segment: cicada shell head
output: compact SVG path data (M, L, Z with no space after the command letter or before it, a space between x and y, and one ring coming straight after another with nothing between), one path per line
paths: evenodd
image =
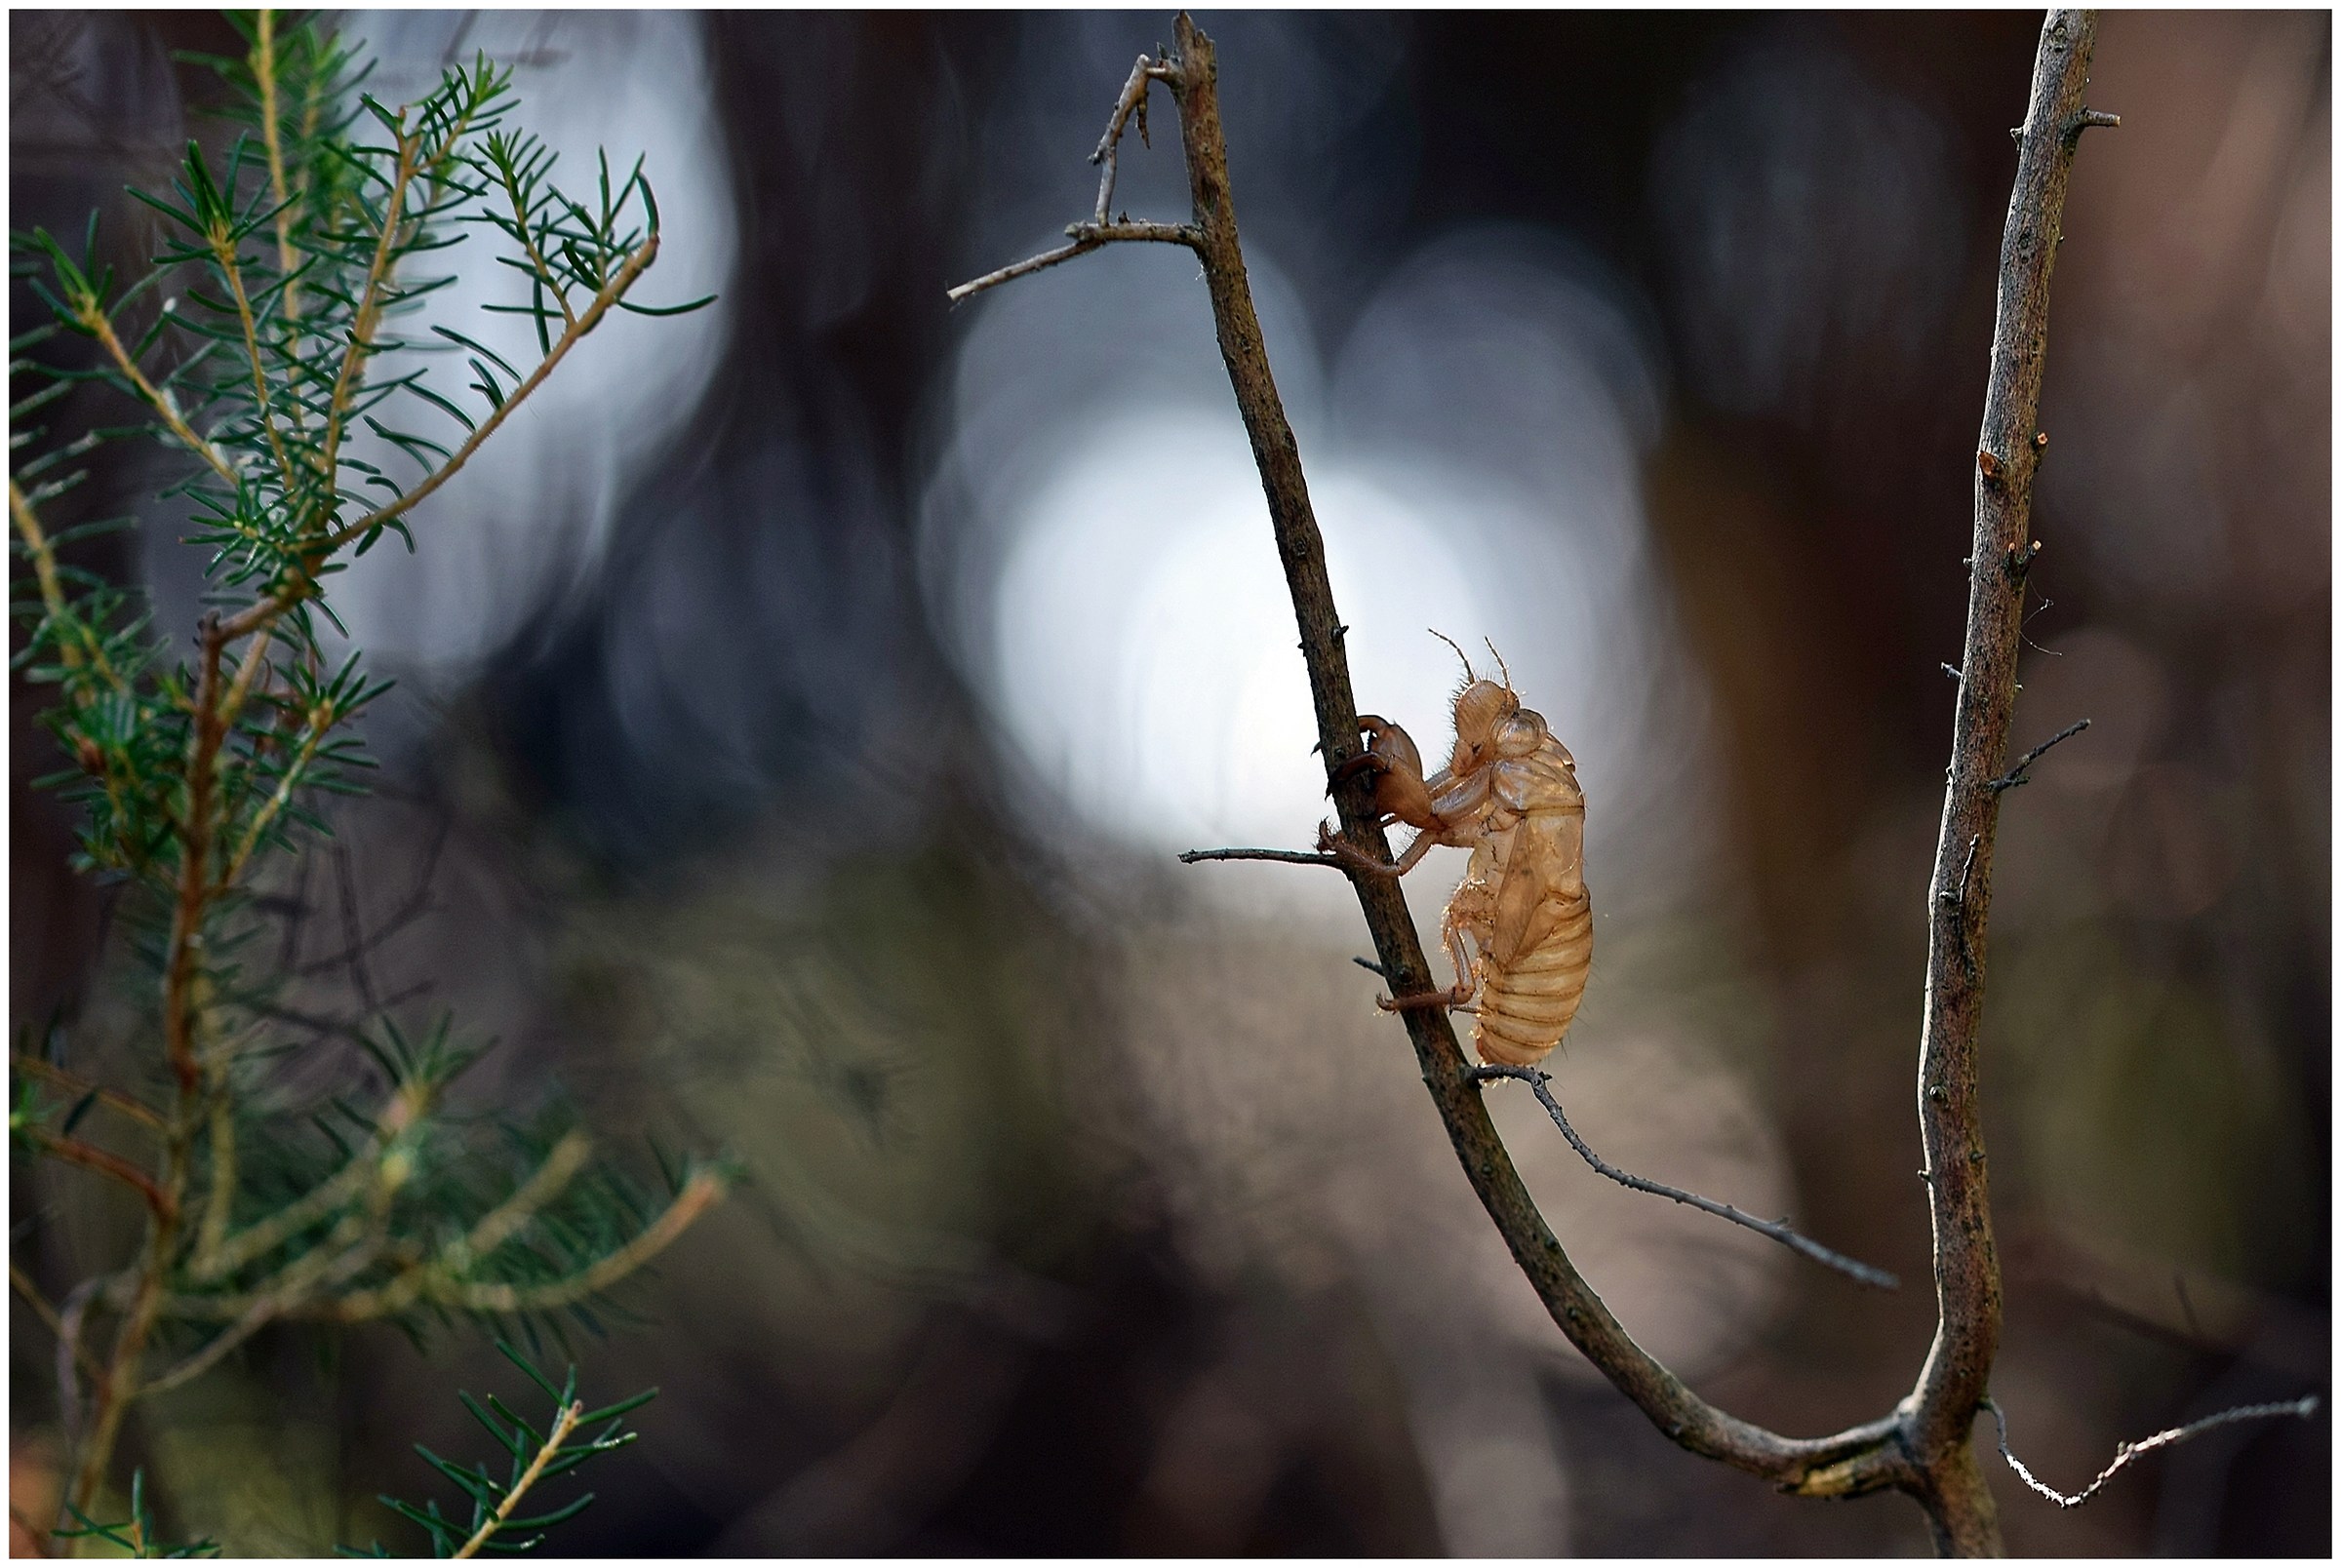
M1498 734L1520 710L1517 696L1507 687L1482 679L1469 682L1454 699L1454 750L1448 770L1459 776L1478 771L1496 758Z

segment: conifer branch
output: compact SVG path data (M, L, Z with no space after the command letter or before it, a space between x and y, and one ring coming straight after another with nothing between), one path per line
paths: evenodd
M549 183L552 155L534 138L504 132L511 76L481 59L396 110L355 92L365 67L311 21L289 28L268 12L243 22L247 53L211 61L239 92L264 159L240 139L219 171L193 145L166 193L133 191L165 219L154 271L118 292L91 238L78 261L45 232L18 238L56 323L98 341L103 380L152 416L136 434L194 452L199 464L165 493L188 496L215 584L249 598L198 624L190 671L148 632L138 596L60 564L57 548L99 524L50 536L37 509L86 476L54 472L120 432L93 433L19 460L11 473L11 522L37 595L18 592L28 681L60 688L45 719L76 767L48 780L87 808L80 843L90 865L125 875L135 918L159 930L160 1054L173 1087L167 1110L27 1057L24 1075L84 1095L60 1129L19 1126L39 1156L93 1170L137 1192L149 1211L144 1240L123 1267L75 1286L61 1314L60 1400L73 1446L66 1510L86 1509L102 1486L129 1403L193 1382L272 1322L402 1316L410 1306L528 1314L608 1290L673 1241L724 1190L721 1175L702 1172L656 1209L614 1167L586 1182L590 1141L504 1123L521 1149L540 1152L516 1162L434 1113L437 1092L479 1053L450 1043L446 1022L413 1043L361 980L367 1014L348 1030L387 1078L381 1112L356 1146L307 1109L260 1104L230 1067L282 1018L281 981L230 957L256 931L252 881L268 856L329 830L312 804L363 764L348 723L384 688L350 655L330 671L317 637L337 550L364 550L455 476L613 308L673 315L626 296L657 255L656 206L640 167L615 184L604 166L598 214ZM525 375L453 324L429 330L471 353L480 416L432 389L422 371L377 376L377 357L404 347L387 324L449 280L412 278L410 262L462 242L467 223L499 231L536 294L558 299L559 341L537 321L541 360ZM160 1136L149 1169L72 1133L89 1105L107 1105ZM17 358L12 373L49 376L49 386L12 408L20 454L42 434L27 418L92 373ZM205 276L131 342L122 312L179 266ZM147 1372L153 1334L164 1319L221 1326L171 1368ZM386 409L429 407L466 425L455 451L380 416ZM361 423L425 471L406 489L351 450ZM118 1318L104 1357L81 1346L83 1313L99 1303ZM145 369L167 332L198 340L165 374ZM388 133L368 142L349 134L362 113ZM493 206L497 185L516 205L510 221ZM334 1117L364 1119L335 1098Z
M565 331L532 373L485 418L442 467L404 495L329 534L323 544L330 551L361 538L406 513L453 478L495 431L554 371L564 357L597 326L655 259L659 241L655 232L630 254L618 272Z
M298 260L294 235L295 216L287 176L282 135L282 112L278 98L275 12L262 7L256 16L256 35L249 59L255 79L265 151L278 255L278 268L289 293ZM288 297L287 313L292 314Z
M546 1438L528 1468L503 1495L491 1517L474 1532L454 1554L455 1559L468 1559L488 1545L498 1530L504 1528L518 1503L544 1474L579 1423L583 1410L581 1402L572 1401L560 1410Z
M76 318L83 330L96 338L138 397L156 413L179 444L200 458L231 491L241 483L236 469L216 446L192 429L173 397L147 378L116 333L111 320L94 294L75 300Z
M161 1113L133 1096L119 1090L104 1086L32 1055L18 1053L10 1058L11 1070L39 1079L74 1096L92 1095L96 1102L152 1130L163 1130L168 1122Z
M120 1156L78 1138L52 1133L42 1127L25 1128L21 1134L57 1160L104 1175L135 1192L157 1219L177 1217L178 1196L158 1184L154 1178Z

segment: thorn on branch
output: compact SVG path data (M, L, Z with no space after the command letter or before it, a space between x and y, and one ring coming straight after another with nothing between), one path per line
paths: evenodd
M1480 1084L1498 1078L1526 1081L1557 1126L1578 1154L1597 1173L1633 1190L1663 1196L1729 1221L1777 1241L1804 1256L1874 1288L1895 1290L1900 1284L1895 1274L1842 1255L1793 1231L1785 1221L1762 1221L1731 1205L1623 1171L1602 1159L1571 1126L1549 1087L1550 1076L1532 1067L1482 1066L1470 1070L1471 1078Z
M1976 978L1976 969L1964 921L1964 907L1973 862L1980 843L1981 834L1970 837L1956 889L1947 888L1938 894L1938 900L1950 911L1962 967L1970 983Z
M2004 573L2011 584L2021 584L2033 561L2044 551L2044 542L2033 539L2027 544L2011 550L2004 557L2002 565Z
M1956 908L1964 905L1973 861L1980 840L1980 835L1971 837L1962 867L1959 882L1955 889L1945 889L1938 896L1939 900L1947 906Z
M2173 1445L2219 1427L2245 1421L2288 1416L2310 1420L2321 1405L2316 1394L2296 1400L2272 1402L2236 1407L2185 1425L2158 1432L2136 1443L2120 1443L2115 1460L2082 1491L2067 1497L2043 1482L2009 1451L2005 1416L1993 1398L1985 1397L1980 1404L1993 1415L1998 1431L1998 1447L2003 1458L2030 1489L2063 1509L2078 1508L2091 1499L2110 1479L2142 1454Z
M2029 782L2028 768L2051 748L2087 728L2092 721L2084 718L2069 725L2023 755L2005 774L1988 781L1984 788L1996 795Z

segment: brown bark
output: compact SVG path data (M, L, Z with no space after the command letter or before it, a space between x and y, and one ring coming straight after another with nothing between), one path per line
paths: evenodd
M2031 490L2045 446L2036 423L2044 371L2049 288L2072 163L2082 130L2111 117L2090 116L2083 101L2094 40L2094 12L2050 12L2043 24L2001 251L1998 312L1976 469L1966 634L1945 803L1929 892L1929 940L1918 1101L1931 1219L1939 1323L1907 1417L1910 1447L1929 1484L1920 1493L1943 1551L1998 1554L2002 1543L1991 1496L1972 1460L1971 1431L1988 1387L2002 1323L2002 1281L1992 1224L1980 1097L1979 1036L1986 980L1986 939L2002 773L2013 713L2025 577L2039 547L2031 535Z

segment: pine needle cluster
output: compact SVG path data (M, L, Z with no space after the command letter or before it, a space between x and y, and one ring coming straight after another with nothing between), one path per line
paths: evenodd
M599 1327L605 1292L670 1243L724 1192L724 1168L660 1159L656 1183L631 1179L555 1117L455 1115L447 1091L480 1053L443 1018L423 1025L377 1007L354 1032L367 1065L330 1095L288 1092L287 1057L325 1046L288 1036L275 1003L288 979L263 943L265 879L331 834L327 797L360 793L368 760L354 724L383 693L330 604L335 575L392 534L412 551L421 509L612 312L675 313L631 297L659 252L658 208L640 162L617 176L605 156L575 195L543 143L518 127L511 73L481 58L404 105L375 98L363 55L325 25L239 17L243 56L205 59L231 87L239 125L222 152L192 144L166 191L133 191L159 218L152 267L126 281L100 260L95 216L77 251L43 230L14 237L18 267L53 319L11 342L12 610L21 633L14 667L52 699L42 716L62 764L40 781L77 807L78 869L102 882L153 980L142 1071L106 1073L57 1026L12 1051L11 1149L133 1192L146 1211L137 1254L52 1303L14 1266L14 1286L61 1338L60 1402L73 1449L66 1508L84 1530L146 1529L90 1525L127 1411L204 1373L273 1323L390 1321L413 1334L463 1316L503 1325ZM136 519L51 524L106 443L143 444L168 477L156 500L207 553L208 600L191 647L157 628L140 594L72 564L77 542ZM445 308L449 285L484 266L513 269L527 284L516 302L482 307L529 317L536 353L517 364ZM115 421L61 439L47 428L68 397Z

